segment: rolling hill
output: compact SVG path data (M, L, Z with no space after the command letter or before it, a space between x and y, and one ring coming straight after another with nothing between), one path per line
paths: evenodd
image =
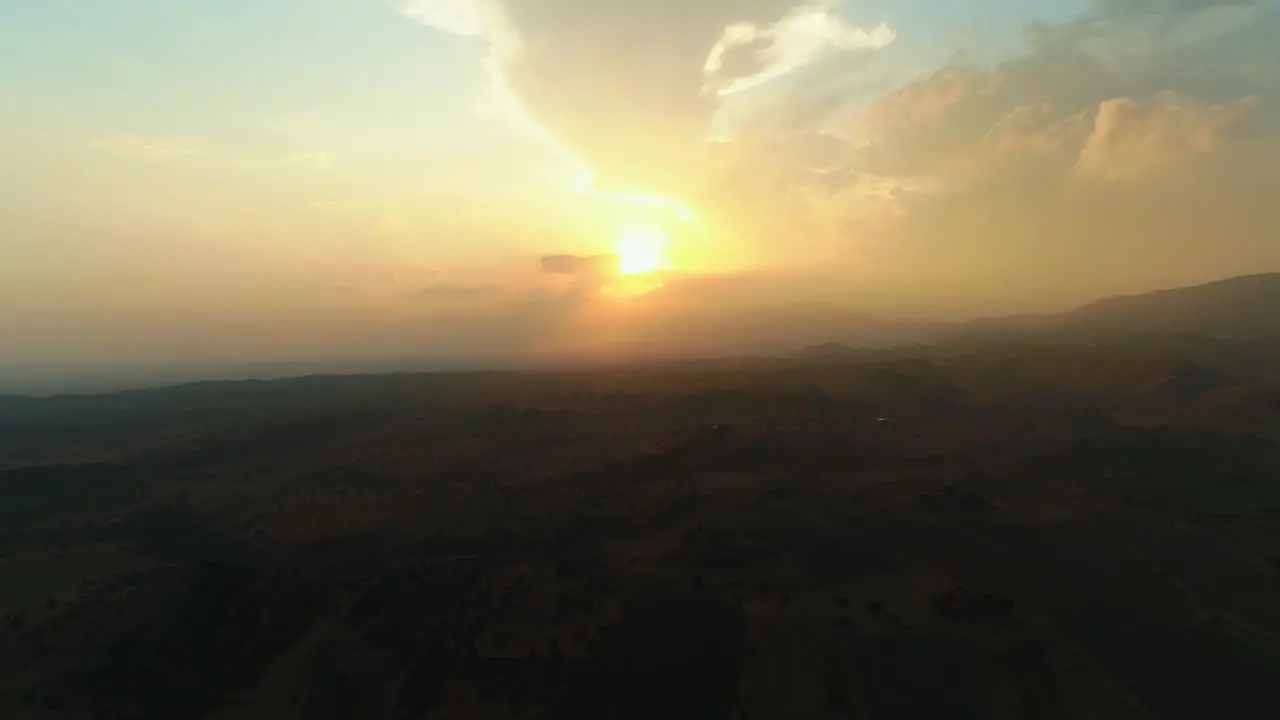
M982 318L965 323L948 334L952 340L990 339L1029 334L1041 339L1103 339L1121 337L1191 335L1224 338L1247 338L1280 334L1280 273L1267 273L1226 279L1194 286L1104 298L1065 313Z

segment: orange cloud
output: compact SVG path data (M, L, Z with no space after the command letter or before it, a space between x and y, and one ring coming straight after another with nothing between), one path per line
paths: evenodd
M948 67L926 78L913 82L890 94L871 107L865 114L865 122L872 127L884 129L899 129L905 125L913 126L939 118L951 108L975 92L989 92L996 86L992 76L985 74L975 74L970 68Z
M1082 174L1106 181L1131 180L1173 167L1190 156L1212 152L1220 146L1227 130L1257 108L1257 97L1247 97L1230 104L1206 106L1166 90L1148 104L1128 98L1117 98L1104 101L1099 107L1093 129L1076 164L1076 169Z
M1066 118L1055 118L1052 107L1047 103L1016 107L998 121L981 139L981 146L995 157L997 161L1025 155L1040 155L1061 152L1071 144L1082 140L1089 128L1085 116L1081 114L1073 115Z

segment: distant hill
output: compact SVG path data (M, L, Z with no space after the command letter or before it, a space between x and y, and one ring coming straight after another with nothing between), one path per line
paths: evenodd
M900 347L906 345L996 343L1120 342L1144 339L1215 339L1227 341L1280 341L1280 272L1229 278L1195 286L1104 298L1064 313L982 317L961 323L939 324L900 322L896 336L883 330L892 324L879 321L881 344L833 341L805 346L796 355L805 360L850 360L874 354L873 348ZM835 332L828 337L841 340L853 333ZM883 342L887 337L898 342Z
M1280 272L1237 277L1195 286L1099 300L1067 314L1071 325L1093 327L1102 330L1169 332L1237 336L1280 333Z
M1069 312L1057 314L981 318L965 323L948 334L947 340L999 339L1028 334L1038 339L1072 340L1077 339L1110 339L1145 336L1191 335L1225 338L1246 338L1280 334L1280 272L1231 278L1195 286L1100 299Z
M837 359L842 359L857 355L861 353L859 349L844 343L836 342L827 342L821 344L808 346L799 351L798 355L802 358L814 360Z

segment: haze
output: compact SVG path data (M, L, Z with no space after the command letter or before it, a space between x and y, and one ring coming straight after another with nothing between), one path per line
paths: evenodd
M12 367L274 362L764 352L822 339L861 316L938 322L982 315L1058 311L1101 297L1279 269L1280 119L1276 112L1280 2L1226 0L968 1L632 0L275 0L79 2L9 2L0 29L0 365Z

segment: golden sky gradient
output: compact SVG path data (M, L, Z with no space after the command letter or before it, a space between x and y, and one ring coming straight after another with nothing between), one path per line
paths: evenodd
M770 328L839 327L839 312L930 319L1064 309L1092 298L1280 268L1280 124L1275 106L1280 75L1280 4L1272 0L1124 0L849 2L833 0L346 0L230 2L212 10L141 0L84 7L32 2L0 31L0 303L0 362L236 360L599 351L616 346L711 352L768 348L797 336Z

